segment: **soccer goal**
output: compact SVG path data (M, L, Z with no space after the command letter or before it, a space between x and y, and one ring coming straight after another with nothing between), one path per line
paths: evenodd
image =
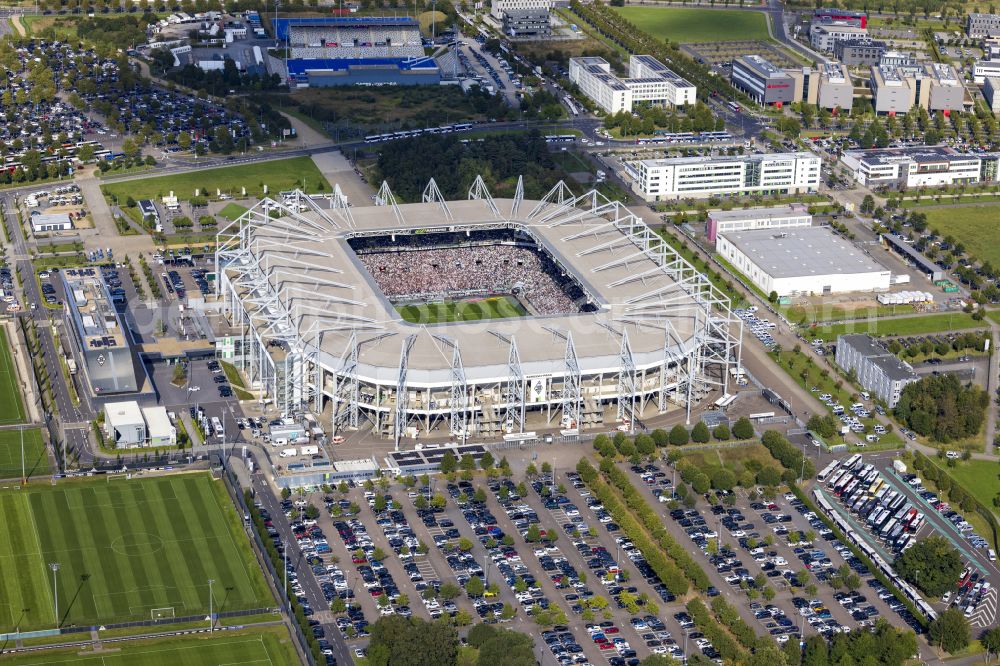
M154 620L175 619L175 611L174 607L165 607L161 608L155 608L151 609L151 619Z

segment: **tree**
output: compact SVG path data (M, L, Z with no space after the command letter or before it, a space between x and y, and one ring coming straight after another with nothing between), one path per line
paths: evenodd
M291 495L291 489L287 487L283 487L281 490L281 497L284 501L285 500L289 499Z
M488 470L494 466L494 458L489 451L485 451L480 459L480 468L484 470Z
M467 453L462 455L459 465L460 469L467 471L471 471L475 469L476 465L474 457L471 454Z
M651 654L639 662L639 666L678 666L679 662L673 658L665 655L655 654Z
M635 441L635 446L638 453L644 456L651 456L656 451L656 444L652 437L644 433L636 436Z
M457 597L461 594L461 589L456 583L446 582L439 587L439 594L443 600L451 600Z
M732 428L732 433L735 438L739 440L744 440L754 438L754 432L752 424L747 417L741 417Z
M482 579L478 576L472 576L466 584L465 588L466 592L470 598L481 598L485 592L485 586Z
M711 436L707 426L703 421L699 421L691 431L691 440L696 443L706 443L710 441Z
M930 597L939 597L952 588L962 569L962 560L960 555L943 536L935 535L919 541L896 558L894 565L896 572L908 582L914 585Z
M731 435L729 427L724 423L717 426L712 432L714 438L719 441L725 441L730 439Z
M457 460L452 452L446 452L442 457L440 463L440 471L446 474L455 472L457 468Z
M947 652L953 654L965 648L971 640L971 632L969 623L960 609L951 607L940 614L938 618L931 623L928 630L929 642L940 647Z
M980 640L982 647L986 650L988 659L993 653L1000 653L1000 627L993 627L984 633Z
M989 397L978 385L963 385L954 374L943 373L938 375L928 375L906 386L894 411L897 418L910 429L935 441L944 443L973 436L979 432L986 415Z
M397 615L383 617L370 626L369 659L373 649L385 659L382 663L404 666L433 666L439 664L454 664L458 653L458 635L454 628L445 623L425 621L415 617L407 618Z
M674 446L682 446L688 444L689 439L688 432L684 426L680 424L676 424L670 431L669 436L669 443Z

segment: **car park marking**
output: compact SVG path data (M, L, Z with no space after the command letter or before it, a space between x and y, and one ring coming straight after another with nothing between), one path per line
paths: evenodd
M996 617L997 595L997 588L991 587L984 596L969 619L970 624L974 627L988 628L993 626Z

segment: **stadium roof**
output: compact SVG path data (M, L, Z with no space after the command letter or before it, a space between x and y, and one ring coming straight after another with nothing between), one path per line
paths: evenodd
M312 18L280 18L273 21L276 36L280 41L287 38L289 25L302 27L356 28L405 27L419 29L419 21L411 17L314 17Z
M623 332L627 333L637 369L662 364L665 344L682 355L699 343L693 335L710 301L703 295L700 305L692 294L706 279L668 252L664 261L670 268L686 270L683 286L636 245L619 208L613 209L621 225L588 210L568 205L506 199L472 199L447 202L446 206L436 202L350 208L348 217L311 210L256 226L251 249L253 256L238 260L244 266L260 266L273 293L279 294L301 339L318 345L324 365L338 368L354 333L360 343L358 374L382 381L394 381L403 349L409 343L407 382L440 382L449 371L451 352L444 340L453 341L462 351L468 380L506 376L510 338L516 338L524 374L551 373L565 368L566 338L571 334L581 371L619 367ZM563 315L417 325L405 322L375 284L346 241L349 237L495 228L515 225L527 230L563 266L572 271L599 308L597 312ZM249 303L260 292L246 289L239 296ZM225 252L227 229L220 232L220 255ZM228 271L242 270L235 261ZM635 229L652 234L644 224Z

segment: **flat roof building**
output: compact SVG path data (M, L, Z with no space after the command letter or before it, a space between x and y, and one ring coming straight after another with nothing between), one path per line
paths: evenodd
M141 408L142 415L145 421L148 445L152 447L175 446L177 442L177 431L170 419L165 407L161 406Z
M982 38L1000 34L1000 15L994 14L970 13L968 16L966 30L968 36L974 38Z
M72 230L74 227L71 217L66 213L50 214L45 214L35 211L29 216L33 233L37 233L55 231L65 231Z
M750 209L737 209L726 211L710 211L707 216L707 239L714 243L720 234L759 229L781 229L811 226L812 222L812 216L803 204L791 204L784 206Z
M629 60L629 78L621 79L612 72L610 65L605 59L594 56L571 58L569 66L569 78L589 98L608 113L631 112L635 103L647 103L658 106L683 106L696 102L696 87L649 55L632 55Z
M915 106L920 106L932 112L937 111L959 111L965 109L965 90L961 80L950 65L939 63L927 63L923 65L882 65L871 68L870 87L872 91L874 107L877 114L894 115L898 113L909 113Z
M862 39L869 37L866 28L854 26L844 23L813 23L810 28L810 42L814 49L825 52L832 52L837 41Z
M889 249L894 251L898 254L909 264L919 269L932 281L943 279L945 272L940 266L929 259L922 253L913 248L903 237L892 234L881 234L880 239Z
M841 9L823 8L819 8L814 11L811 23L843 23L863 28L867 28L867 14L864 12Z
M854 86L846 66L838 63L820 63L815 70L809 67L785 70L793 79L794 100L828 109L852 109L854 94Z
M779 194L796 194L816 191L820 182L820 157L806 152L722 156L683 157L643 160L630 164L630 171L634 173L633 190L647 201L661 201L685 198L704 198L716 195L733 196L762 193Z
M137 402L132 401L106 403L104 407L104 434L115 448L133 448L143 446L147 440L146 423Z
M61 271L65 295L64 308L73 332L73 339L83 358L85 371L89 385L94 394L103 394L134 392L138 390L138 383L131 350L121 317L115 309L99 271L93 268L72 268Z
M895 407L905 386L919 379L912 367L887 351L870 336L865 334L847 334L838 336L834 361L846 372L854 371L859 384L891 408Z
M1000 60L989 59L976 61L973 65L972 71L974 83L981 85L989 78L995 78L1000 77Z
M840 160L851 172L858 183L867 187L883 187L897 190L916 187L930 187L969 184L983 182L996 182L999 154L983 154L961 153L945 146L918 146L907 148L845 151Z
M819 295L848 292L866 292L889 289L891 272L826 227L812 226L777 230L762 229L719 234L716 245L716 251L765 293L777 292L778 296L801 295Z
M548 8L534 8L532 9L510 9L505 12L503 20L504 33L513 38L546 38L551 36L550 16Z
M795 101L794 90L794 82L789 74L758 55L744 55L733 60L731 75L732 85L743 92L758 104L766 106L772 105L778 107Z
M490 12L492 16L498 20L502 21L506 12L514 10L541 9L548 11L552 9L554 5L553 0L491 0L491 7Z
M834 57L846 66L874 66L880 64L881 57L887 50L886 42L865 38L843 39L835 41L833 48Z
M1000 87L1000 77L989 77L984 80L982 90L984 97L989 105L991 110L995 113L1000 112Z

